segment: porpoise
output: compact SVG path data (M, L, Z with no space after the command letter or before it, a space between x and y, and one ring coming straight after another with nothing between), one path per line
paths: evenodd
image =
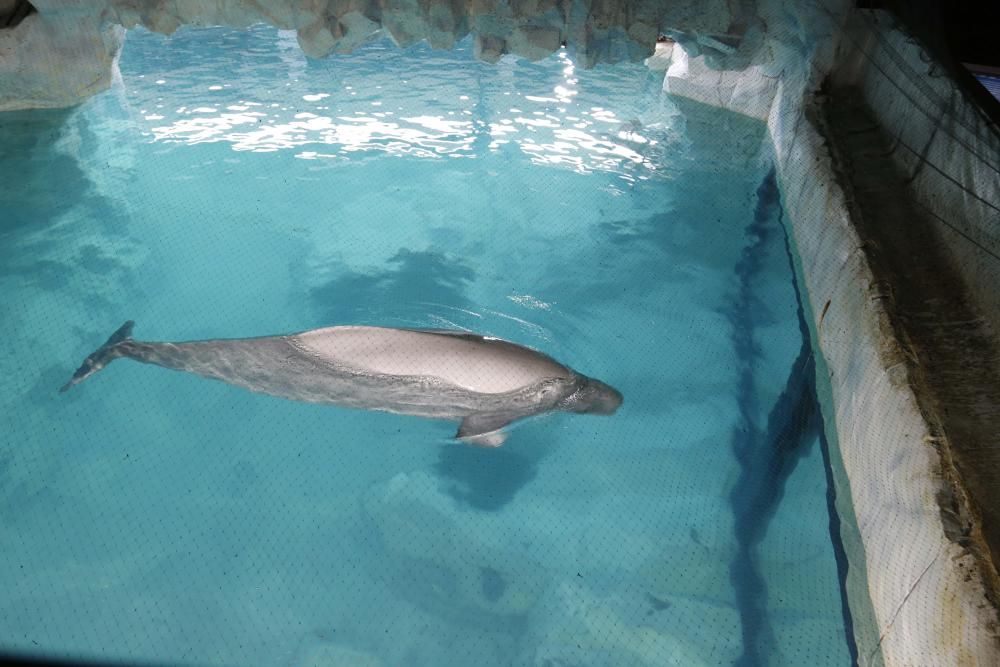
M142 342L132 338L133 321L128 321L86 360L60 391L66 391L120 357L201 375L256 392L300 401L391 412L460 422L455 438L482 446L499 446L506 440L505 426L520 419L554 411L610 415L622 404L622 394L604 382L584 376L539 351L501 339L462 331L406 329L368 326L335 326L286 335L239 339L218 339L182 342Z

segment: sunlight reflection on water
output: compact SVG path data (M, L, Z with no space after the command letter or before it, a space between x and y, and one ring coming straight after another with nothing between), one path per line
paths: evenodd
M267 90L255 100L228 84L209 86L209 93L197 92L196 102L169 112L159 104L146 104L139 112L153 141L187 143L228 142L234 151L269 152L293 149L296 157L309 160L343 158L346 154L367 151L432 158L475 157L477 141L496 152L508 144L526 153L534 163L567 167L583 174L594 171L623 172L622 165L630 164L625 180L646 180L663 167L656 154L662 127L646 127L636 119L623 119L593 102L603 94L600 77L590 72L580 78L568 53L563 49L551 57L561 61L560 76L545 95L538 89L521 92L513 85L499 101L509 100L514 104L484 105L481 90L458 90L455 96L441 96L433 110L407 108L406 100L382 99L378 86L357 87L332 81L328 90L306 90L295 97L302 100L301 106L269 103ZM290 86L300 85L297 74L301 64L289 68ZM170 78L157 80L158 85L172 85ZM365 49L348 58L365 58Z

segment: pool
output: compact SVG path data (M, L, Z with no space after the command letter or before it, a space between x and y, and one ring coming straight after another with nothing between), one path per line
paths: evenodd
M0 116L0 164L17 185L2 196L0 284L6 340L0 351L5 436L0 444L0 569L2 650L73 658L207 664L450 665L844 665L854 652L842 591L843 569L812 374L770 158L759 152L764 124L692 104L679 108L659 93L659 79L638 64L580 70L564 51L536 64L506 57L494 66L473 61L469 44L447 53L373 43L348 56L308 62L289 33L258 26L248 30L182 29L170 39L137 30L128 34L118 85L73 110ZM126 319L135 319L137 338L166 341L263 336L341 324L470 330L531 346L622 391L626 401L615 416L553 415L516 425L503 448L477 448L454 442L454 424L285 401L179 373L122 361L65 395L57 392L81 361Z

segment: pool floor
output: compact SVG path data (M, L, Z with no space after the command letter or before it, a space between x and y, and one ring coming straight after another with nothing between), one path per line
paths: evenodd
M758 153L764 125L707 108L681 111L661 95L655 74L633 64L579 71L565 52L535 64L506 58L494 66L473 61L468 43L451 53L373 43L353 55L308 62L288 33L258 26L247 31L183 29L170 38L132 30L121 58L121 82L77 109L0 115L0 164L15 186L0 193L0 315L5 337L0 349L0 518L0 650L34 655L192 664L461 665L844 665L851 661L809 359L768 155ZM161 368L121 360L65 395L57 392L80 362L128 318L140 339L168 341L265 336L340 324L466 329L531 346L622 391L626 401L614 417L556 414L518 424L501 449L475 448L453 441L455 424L286 401Z

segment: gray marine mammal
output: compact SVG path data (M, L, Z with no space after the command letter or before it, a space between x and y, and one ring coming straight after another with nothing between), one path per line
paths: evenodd
M501 429L516 420L553 411L612 415L622 402L622 395L607 384L580 374L539 351L496 338L460 331L403 329L362 326L338 326L270 337L173 342L145 342L132 339L133 321L126 322L88 358L60 391L66 391L120 357L192 373L257 392L295 400L457 421L461 422L455 437L477 445L500 446L507 436Z

